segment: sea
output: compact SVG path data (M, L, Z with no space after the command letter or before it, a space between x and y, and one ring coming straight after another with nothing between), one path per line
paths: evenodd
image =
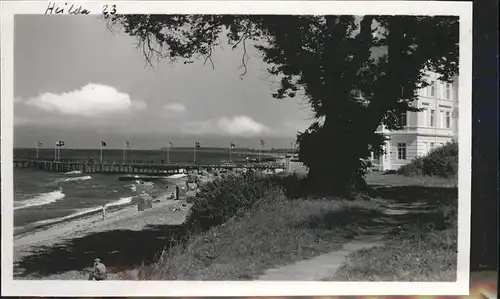
M147 182L143 185L136 181L118 181L119 174L105 174L83 173L77 171L62 173L53 173L36 169L14 168L14 228L35 226L41 224L48 224L79 216L99 210L102 205L113 207L130 204L135 197L144 189L149 193L154 196L169 190L171 186L175 184L175 180L164 181ZM161 163L167 160L165 151L141 150L128 150L125 155L127 160ZM200 164L214 164L229 160L228 152L223 149L198 149L196 153L196 162ZM100 160L100 150L62 149L60 155L60 160ZM192 163L194 158L193 149L170 149L169 154L169 162L174 163ZM36 149L14 149L14 159L35 159L37 154ZM103 150L103 161L121 161L123 157L123 150ZM39 149L38 159L54 160L54 150ZM252 158L258 154L236 152L232 154L232 160L244 159L248 156Z

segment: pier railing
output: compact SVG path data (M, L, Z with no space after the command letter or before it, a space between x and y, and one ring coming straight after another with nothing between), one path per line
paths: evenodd
M261 170L286 169L286 165L274 162L262 163L240 163L218 164L171 163L160 163L153 161L143 161L139 160L129 161L104 161L80 160L62 160L58 161L48 160L39 160L15 159L13 163L15 168L33 168L53 172L64 172L79 171L83 173L132 173L153 175L172 174L179 173L184 170L200 170L241 169L259 169Z

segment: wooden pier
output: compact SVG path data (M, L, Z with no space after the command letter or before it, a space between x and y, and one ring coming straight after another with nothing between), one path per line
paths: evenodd
M286 165L277 163L245 164L217 164L209 165L187 164L166 164L135 162L124 162L108 161L101 163L82 161L58 161L36 160L13 160L14 168L31 168L54 172L67 173L65 172L79 171L82 173L98 173L121 174L167 175L180 173L184 170L189 171L198 171L205 170L209 171L220 170L245 169L265 170L286 169Z

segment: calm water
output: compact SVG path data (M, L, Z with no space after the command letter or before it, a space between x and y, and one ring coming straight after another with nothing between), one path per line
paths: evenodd
M119 174L88 174L75 172L65 173L52 173L39 170L15 168L14 173L14 226L23 226L31 223L48 222L65 217L87 212L96 209L103 204L118 205L130 202L133 196L138 194L136 182L118 181ZM73 150L63 149L61 153L61 160L100 160L100 150ZM219 163L223 160L229 160L228 152L221 150L214 150L208 151L198 150L197 155L197 162L202 164ZM159 151L128 151L127 159L131 160L152 161L158 162L162 160L166 161L166 153ZM170 150L170 162L193 162L193 150ZM15 149L14 154L15 159L25 158L34 159L36 155L36 149ZM122 160L123 152L119 150L108 150L103 152L103 160ZM147 189L155 195L166 190L165 182L148 183ZM53 150L39 150L39 158L52 160L54 156ZM232 155L232 159L246 158L236 153Z

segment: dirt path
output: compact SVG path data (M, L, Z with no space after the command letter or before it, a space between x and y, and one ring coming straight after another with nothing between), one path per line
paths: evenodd
M389 232L402 224L399 217L411 212L416 212L428 210L429 205L425 203L406 203L406 204L387 201L381 204L383 209L382 211L385 216L375 219L372 224L361 229L359 234L351 241L343 245L342 249L324 254L311 259L300 261L293 264L266 270L264 274L259 277L258 280L281 281L320 281L330 278L338 269L345 260L349 254L359 250L372 248L378 246L382 246L384 243L383 239Z

